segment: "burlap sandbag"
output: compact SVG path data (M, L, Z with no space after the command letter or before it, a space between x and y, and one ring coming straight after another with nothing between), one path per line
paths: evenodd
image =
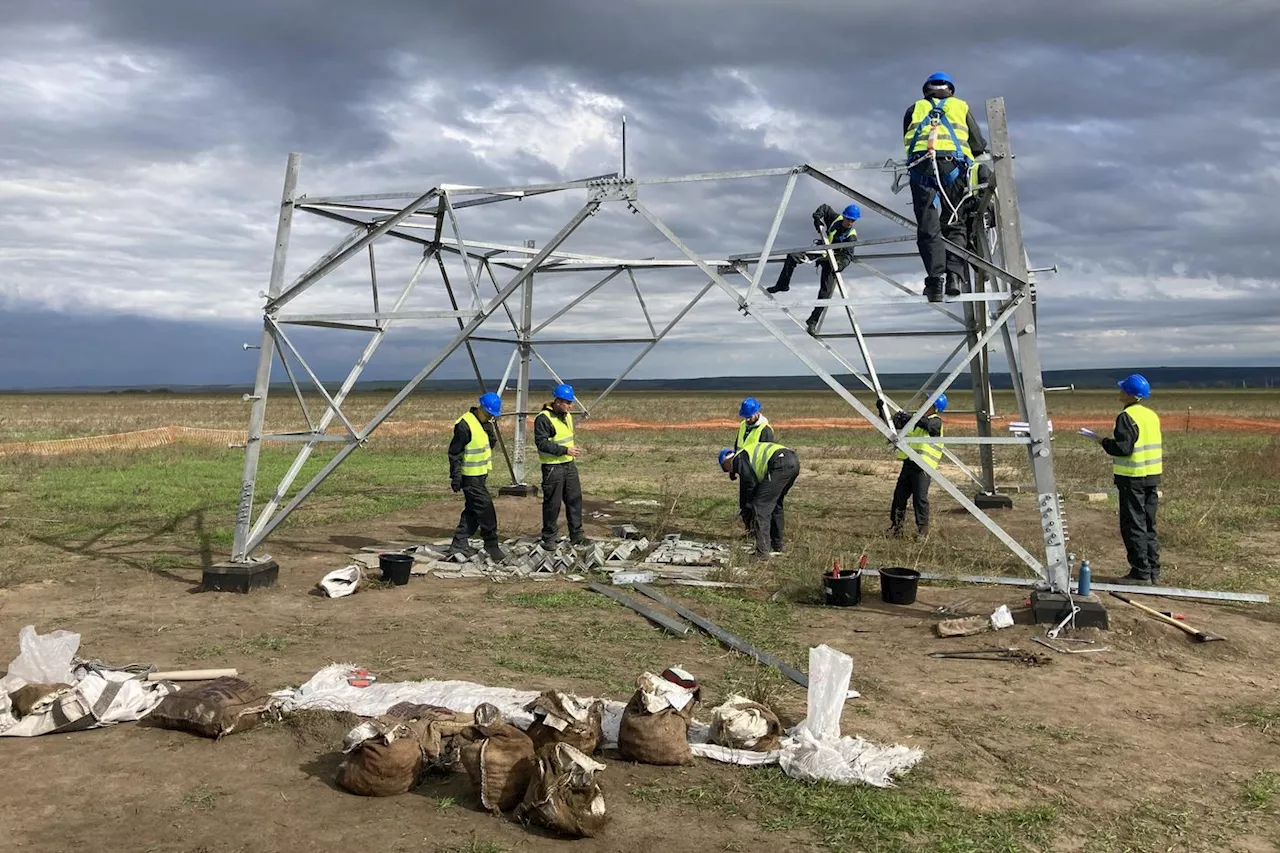
M64 683L56 683L52 684L28 684L9 694L13 714L15 718L20 719L28 714L45 699L65 690L69 690L71 686Z
M359 795L378 797L402 794L416 787L425 775L430 758L440 754L440 739L427 722L409 721L385 716L355 729L376 732L357 742L339 766L336 781L343 789Z
M273 705L271 697L247 682L237 678L223 677L191 690L181 690L164 698L148 717L157 726L186 731L212 738L220 738L235 731L244 731L258 724Z
M567 743L550 743L539 750L535 775L517 812L517 817L537 823L569 837L593 837L602 832L608 822L604 798L595 776L606 768L604 764L596 762Z
M529 786L535 770L535 751L532 740L517 727L504 721L496 707L487 703L479 706L475 712L475 723L470 729L459 734L455 739L463 744L460 748L460 759L484 808L494 812L509 811L518 805Z
M534 715L534 721L526 731L539 752L548 744L565 743L589 756L595 752L603 738L602 728L603 702L598 700L586 706L575 697L549 690L524 707Z
M731 748L762 752L768 752L780 748L782 729L778 716L768 707L751 701L739 695L730 695L726 701L712 711L711 738L714 743Z
M688 743L688 728L696 701L692 702L680 711L667 707L655 713L647 713L644 708L642 691L638 689L626 706L621 719L618 738L618 749L623 757L630 760L653 765L685 765L693 763L693 756Z

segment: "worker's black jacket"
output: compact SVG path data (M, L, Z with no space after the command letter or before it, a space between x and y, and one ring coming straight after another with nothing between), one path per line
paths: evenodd
M450 479L451 485L457 485L461 483L461 468L465 449L471 438L471 430L464 419L455 424L453 435L448 450L448 457L450 469ZM496 448L497 440L495 421L491 420L483 424L492 447ZM481 410L477 407L471 407L469 411L479 419Z
M1139 431L1136 421L1123 410L1116 418L1113 438L1102 438L1101 445L1107 454L1114 457L1126 457L1132 455L1139 437ZM1161 484L1162 475L1156 474L1139 478L1131 477L1124 477L1125 483L1133 483L1145 486L1156 486Z
M534 417L534 437L537 450L540 454L551 456L567 456L567 447L554 441L554 429L550 421L541 417ZM549 418L555 418L564 423L565 417L555 412L550 404L545 404L542 411L547 413Z
M749 450L743 450L734 455L731 467L731 477L738 479L739 483L739 501L740 509L747 509L751 507L754 501L756 491L760 483L750 461L751 454Z
M979 156L986 152L987 144L974 113L970 110L967 114L966 123L968 134L968 141L970 149L975 157ZM905 136L910 126L915 107L915 101L906 110L903 120L903 135ZM939 154L951 154L947 152L939 152Z
M825 235L836 221L842 218L842 214L827 204L822 204L814 212L812 216L815 229ZM854 256L852 249L841 249L834 252L837 263L837 269L842 270L852 262ZM837 235L832 242L857 242L857 234L852 234L846 239L842 239ZM821 265L825 260L825 254L819 261Z

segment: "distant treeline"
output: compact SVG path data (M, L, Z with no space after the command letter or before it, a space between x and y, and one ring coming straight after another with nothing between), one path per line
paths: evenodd
M1078 389L1110 389L1122 377L1136 370L1144 374L1155 387L1188 389L1273 388L1280 384L1280 367L1169 367L1060 370L1045 371L1043 378L1047 387L1073 386ZM625 380L617 390L646 392L749 391L763 392L823 390L828 386L815 376L738 376L698 379L645 379ZM171 385L166 386L108 387L85 387L14 390L0 393L222 394L248 392L252 387L237 385ZM882 386L890 388L918 388L931 377L925 373L880 374ZM428 381L418 388L419 392L444 391L470 391L477 387L474 379ZM371 380L356 383L356 391L387 391L402 388L404 380ZM601 391L614 381L608 378L575 378L568 380L580 391ZM1008 373L992 374L993 386L998 389L1012 388ZM852 375L838 375L837 379L848 388L862 388ZM965 373L951 386L962 390L970 387L970 377ZM272 384L272 389L288 390L287 384ZM537 382L538 387L549 385L546 380Z

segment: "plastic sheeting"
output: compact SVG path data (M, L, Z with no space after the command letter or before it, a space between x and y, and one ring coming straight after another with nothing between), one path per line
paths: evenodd
M33 626L26 626L19 632L19 654L10 664L6 675L0 679L0 736L26 737L96 728L139 719L152 711L164 697L177 689L170 683L141 681L133 672L114 670L96 662L85 662L76 658L81 635L59 630L43 635L37 634ZM47 696L29 713L20 719L15 716L9 694L28 684L58 684L69 684L69 688Z
M846 784L863 783L880 787L891 786L893 777L910 769L924 757L922 751L902 746L881 746L860 738L840 737L839 721L852 673L852 658L824 645L810 649L808 716L784 738L781 749L764 753L724 747L710 742L710 726L694 720L688 735L694 756L745 766L777 764L790 776L807 781L823 779ZM363 689L349 685L347 675L354 667L349 664L336 664L324 668L299 688L276 692L284 712L309 709L351 712L364 717L378 717L398 702L438 705L460 712L471 712L483 702L495 705L506 720L526 729L534 717L523 708L539 696L537 692L490 687L466 681L377 682ZM602 747L616 747L624 703L604 699Z

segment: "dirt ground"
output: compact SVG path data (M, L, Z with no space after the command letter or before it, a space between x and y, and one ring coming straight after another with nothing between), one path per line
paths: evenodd
M1021 608L1023 593L1006 588L924 587L911 607L883 605L871 581L858 608L796 607L793 625L797 643L830 645L853 655L859 699L846 703L844 733L923 748L927 771L976 809L1055 803L1112 816L1166 803L1214 810L1251 775L1280 768L1280 742L1269 732L1231 718L1226 708L1273 702L1280 693L1280 619L1275 608L1150 600L1231 638L1203 645L1111 600L1111 632L1086 632L1113 650L1096 655L1056 656L1044 667L928 658L927 652L997 643L1047 652L1029 641L1039 629L1021 623L995 637L939 640L932 631L937 606L969 598L973 612L988 612L1002 602ZM301 683L328 662L362 663L387 680L452 677L523 689L556 688L626 700L626 684L641 670L683 664L711 687L700 718L722 700L726 673L744 660L701 638L670 639L621 606L590 608L603 665L549 672L508 660L524 645L560 636L569 648L578 611L552 612L515 603L523 592L547 593L575 586L560 581L511 584L414 578L408 587L364 590L349 598L329 600L310 594L316 581L362 544L438 537L451 528L457 508L451 504L431 520L414 511L359 526L289 533L266 549L282 564L276 587L248 595L193 593L198 570L136 570L123 552L71 557L44 581L0 591L0 639L7 655L22 625L81 632L81 655L117 663L146 662L165 668L231 666L267 690ZM141 725L2 742L9 783L0 792L3 849L44 853L67 850L161 851L408 850L551 850L569 843L480 811L463 778L442 779L398 798L366 799L344 793L333 782L340 742L352 720L310 716L227 737L219 742ZM759 772L700 761L688 769L631 765L612 756L602 782L613 823L603 838L571 842L580 851L653 851L655 828L669 851L824 849L820 840L802 828L764 830L757 820L644 795L655 789L734 791ZM1234 832L1233 850L1276 850L1274 821ZM535 502L503 498L499 510L509 529L534 529ZM789 685L777 697L780 711L794 721L804 714L804 691ZM1088 829L1059 836L1053 849L1077 850Z

